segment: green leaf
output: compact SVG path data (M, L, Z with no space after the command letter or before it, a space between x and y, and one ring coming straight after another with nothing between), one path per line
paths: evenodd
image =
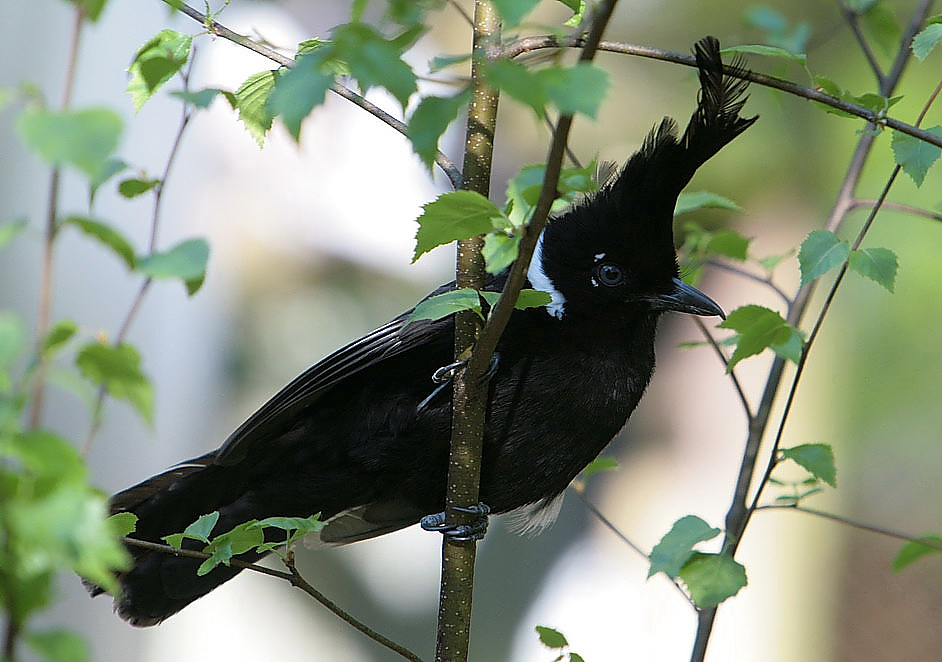
M851 269L881 285L892 293L895 287L895 281L898 269L898 258L892 250L884 248L867 248L852 251L849 258L849 265Z
M942 22L938 22L929 24L913 38L911 46L912 51L915 57L921 61L923 61L942 39Z
M437 155L439 139L469 101L471 96L467 88L452 97L441 97L431 96L422 98L420 102L409 119L406 132L407 136L412 143L413 149L427 167L431 168Z
M109 108L90 108L82 110L57 112L39 109L23 113L17 123L17 128L26 145L50 165L73 165L90 178L95 178L106 166L107 159L117 147L123 127L121 118Z
M138 258L137 267L138 271L154 279L178 278L184 281L190 297L199 289L205 277L209 256L209 246L205 239L191 239L182 242L168 251L155 253L151 255Z
M8 244L29 225L27 219L19 219L17 220L0 224L0 250Z
M822 230L815 230L810 233L802 243L798 256L801 275L801 284L804 285L821 276L831 269L843 263L848 257L850 250L848 242L840 240L833 232Z
M485 236L482 253L485 260L487 272L493 274L499 273L508 267L516 259L519 249L520 237L515 234L508 235L502 232L491 232Z
M710 254L717 254L734 260L745 261L747 258L747 252L751 239L743 236L734 230L724 229L713 233L706 245L705 251Z
M804 346L804 337L801 331L788 325L789 336L782 341L771 344L770 347L778 356L791 361L797 365L799 363Z
M134 270L136 263L136 259L133 248L127 239L113 227L93 219L79 216L69 216L65 222L76 227L88 236L96 240L114 252L125 264L129 269Z
M892 147L895 160L913 180L917 187L921 186L929 169L938 159L942 152L942 148L894 130L892 138ZM926 130L932 134L942 138L942 126L937 125Z
M265 138L272 125L273 116L269 108L269 100L273 92L277 80L283 73L279 71L262 71L249 77L235 92L235 97L240 119L261 148L264 144Z
M935 544L935 546L930 545L917 541L911 541L904 544L895 558L892 564L894 571L900 571L907 567L922 557L932 554L938 554L942 552L938 545L942 545L942 537L932 535L924 536L919 540Z
M135 531L136 529L138 518L135 514L128 512L117 512L106 519L112 531L112 534L119 537L126 536Z
M708 554L696 552L681 570L679 574L697 607L701 609L715 606L738 593L748 583L744 566L725 554Z
M788 59L799 63L805 65L807 58L805 54L792 52L781 47L762 45L740 45L721 49L721 55L742 54L751 54Z
M725 209L735 211L742 211L742 208L735 202L718 194L707 191L699 191L695 192L687 192L681 193L678 197L674 212L674 217L704 208L714 208Z
M721 533L721 529L712 527L699 517L688 515L677 520L669 531L652 550L650 557L649 577L663 571L668 577L675 578L694 553L693 546L700 542L711 540Z
M392 42L384 38L369 26L363 23L352 23L338 26L332 33L333 46L339 58L345 61L350 68L351 75L357 80L364 93L374 86L385 87L405 108L410 97L417 89L416 76L411 67L402 60L399 48Z
M127 344L111 346L95 342L87 345L80 350L75 361L81 373L92 382L103 387L115 398L129 402L146 422L151 423L153 415L153 393L150 383L140 370L140 356L134 348Z
M580 655L576 653L570 651L569 654L569 662L585 662L584 658Z
M299 140L302 120L309 116L314 108L323 104L328 90L334 82L334 74L327 65L328 60L327 51L320 51L310 55L301 56L293 67L278 78L268 102L268 110L272 115L281 117L286 127L297 143Z
M618 469L618 463L616 459L611 457L599 457L592 461L583 469L581 473L584 480L595 474Z
M581 113L594 119L609 87L609 79L606 71L590 63L580 63L572 67L551 66L538 72L536 78L543 87L548 98L562 114L574 114Z
M119 193L125 198L130 199L141 195L156 188L161 184L161 180L157 179L148 179L130 178L120 182L118 189Z
M22 321L16 314L8 311L0 311L0 368L9 368L25 348L26 338L26 331Z
M832 448L825 444L805 444L794 447L780 450L782 459L790 459L805 469L816 478L824 482L832 487L836 487L836 467Z
M48 356L67 342L76 334L78 327L76 323L71 320L64 319L56 322L48 332L42 344L42 354Z
M724 322L719 325L720 328L731 329L738 332L737 347L729 361L727 372L731 370L741 360L760 353L767 348L787 344L797 332L776 312L758 305L747 305L732 311Z
M463 288L427 298L417 304L408 317L409 322L420 320L437 320L462 310L472 310L481 315L482 311L479 293L473 289Z
M444 194L434 201L423 206L424 211L417 221L419 225L416 237L416 246L413 258L413 263L422 255L438 246L489 232L492 227L492 218L502 216L500 210L485 197L476 192L461 190Z
M127 90L131 95L135 107L135 111L139 111L155 92L174 76L186 63L189 57L192 43L192 36L166 29L159 32L139 49L134 60L128 70L130 78Z
M537 116L542 117L548 96L543 84L525 66L514 61L503 59L499 59L485 63L483 69L486 79L492 85L503 91L511 97L533 109Z
M517 26L523 19L539 2L539 0L494 0L493 4L502 20L504 28L511 28Z
M429 72L434 74L444 69L459 63L469 60L472 56L469 54L462 54L446 56L437 56L432 58L429 62Z
M545 164L530 164L522 167L518 173L508 181L506 191L507 205L505 214L510 227L520 227L527 224L538 201L545 175ZM583 194L597 189L594 174L596 168L594 162L582 168L574 167L562 169L556 189L558 197L551 207L551 213L563 211Z
M106 160L96 175L90 178L89 183L89 205L93 206L97 192L101 186L117 174L128 168L128 164L121 159L111 158Z
M562 633L553 628L536 625L535 629L539 637L540 642L544 645L552 649L561 649L569 646L568 641Z
M514 307L520 310L537 307L542 307L551 303L552 299L550 294L543 291L531 289L522 289L519 294ZM492 307L496 304L502 293L489 291L478 292L487 302Z
M170 92L171 96L177 97L196 108L206 109L210 106L217 96L224 93L224 91L216 88L205 88L196 92L186 90Z
M90 653L88 645L84 638L74 632L63 629L50 629L42 631L29 633L26 638L27 642L31 648L49 662L85 662L90 659Z

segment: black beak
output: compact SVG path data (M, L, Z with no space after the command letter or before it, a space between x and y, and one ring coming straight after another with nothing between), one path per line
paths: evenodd
M725 320L725 314L718 304L701 291L685 283L677 278L673 278L674 291L649 297L645 300L656 310L681 312L703 316L719 316Z

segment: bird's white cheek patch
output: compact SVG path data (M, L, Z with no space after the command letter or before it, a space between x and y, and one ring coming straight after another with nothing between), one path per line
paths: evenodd
M566 300L564 295L556 289L553 283L543 270L542 259L542 251L545 234L540 236L527 272L527 277L535 289L549 293L551 297L551 301L546 307L549 314L559 319L563 317Z

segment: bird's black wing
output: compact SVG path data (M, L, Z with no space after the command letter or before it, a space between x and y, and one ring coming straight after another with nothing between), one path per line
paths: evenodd
M453 323L452 317L432 321L424 320L408 322L409 311L331 354L301 374L276 394L232 433L216 453L214 464L226 466L242 461L253 444L268 437L270 429L299 409L309 406L326 391L344 380L382 361L442 339L444 334L450 334ZM453 283L437 289L429 297L453 288Z

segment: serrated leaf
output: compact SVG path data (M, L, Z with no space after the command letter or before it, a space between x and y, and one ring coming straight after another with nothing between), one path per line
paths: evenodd
M261 148L264 144L265 138L272 125L273 117L269 108L269 101L278 78L283 74L279 71L262 71L247 78L234 94L238 108L239 118Z
M494 0L493 4L502 20L504 28L511 28L517 26L523 19L528 14L539 4L539 0Z
M725 554L708 554L697 552L686 563L679 574L697 607L701 609L713 607L734 596L748 583L744 566Z
M841 240L832 232L824 230L815 230L810 233L802 243L799 252L798 257L801 274L801 284L804 285L821 276L831 269L843 263L848 257L850 250L848 242Z
M815 477L832 487L836 487L836 467L832 448L825 444L804 444L792 448L782 449L780 451L782 458L792 460L805 469Z
M942 23L930 23L914 37L911 46L912 51L915 57L921 61L925 59L942 39Z
M175 75L188 61L192 43L192 36L180 33L168 28L159 32L139 49L129 69L130 79L127 90L131 94L136 113L152 97L154 93Z
M721 533L721 529L712 527L702 519L696 516L688 515L677 520L668 533L664 535L653 549L650 555L650 565L648 578L660 572L664 572L668 577L675 578L694 553L693 546L701 542L711 540Z
M112 534L119 537L128 535L136 530L138 518L135 514L128 512L118 512L108 517L107 521L112 530Z
M487 62L483 69L486 79L493 86L498 88L511 97L533 109L537 116L542 117L548 99L545 88L525 66L514 61L503 59Z
M104 387L112 397L129 402L146 422L151 423L153 414L153 394L151 385L140 369L140 355L132 346L125 344L111 346L98 343L91 343L82 348L74 361L82 374L96 385Z
M595 474L618 469L618 463L616 459L611 457L599 457L588 464L581 472L583 479L587 479L591 476Z
M741 360L760 353L767 348L788 342L796 330L785 322L779 313L758 305L747 305L732 311L718 327L735 330L738 334L737 347L729 361L727 370L730 371Z
M170 92L171 96L177 97L196 108L205 109L209 107L219 94L223 94L225 91L215 88L206 88L196 91L190 91L186 90Z
M162 182L158 179L148 179L130 178L119 182L118 192L125 198L130 199L141 195L156 188Z
M485 197L476 192L461 190L444 194L434 201L423 206L424 211L417 221L419 225L416 237L416 246L413 258L413 263L422 255L438 246L489 232L492 227L492 218L502 216L500 210Z
M787 326L789 333L788 337L779 342L773 343L770 347L778 356L791 361L797 365L800 361L804 345L804 338L801 332L793 327Z
M134 270L136 263L136 259L133 248L129 242L122 234L112 227L99 221L89 218L77 216L71 216L66 219L65 223L72 225L114 252L125 264L128 268Z
M556 629L544 626L536 625L535 629L542 644L552 649L561 649L569 646L568 641L564 635Z
M205 239L190 239L182 242L168 251L155 253L148 256L138 258L137 270L154 279L178 278L183 281L187 288L188 294L192 296L199 288L205 278L209 255L209 246Z
M323 104L328 90L334 82L334 74L327 65L328 60L327 51L299 57L295 65L277 79L268 102L268 110L272 115L281 117L286 127L296 142L299 141L302 120L309 116L314 108Z
M340 59L347 63L351 74L358 82L364 92L375 86L383 87L391 93L401 104L404 109L411 95L417 90L417 78L411 67L402 59L400 51L396 44L386 39L365 23L350 23L338 26L332 33L333 48Z
M446 68L471 59L471 54L458 54L460 55L440 56L433 57L429 62L429 72L434 74Z
M942 152L942 148L925 142L894 130L892 138L892 147L895 160L913 180L917 187L921 186L929 169L938 159ZM942 126L937 125L926 130L936 136L942 137Z
M431 96L423 98L413 112L407 124L406 135L412 143L415 152L427 167L431 168L437 155L439 139L444 133L470 99L470 91L466 89L451 97L441 97Z
M892 293L895 287L895 281L898 270L898 258L892 250L884 248L867 248L852 251L849 258L849 265L852 270L878 283Z
M27 219L19 219L17 220L0 224L0 250L8 244L29 225Z
M525 288L520 291L514 307L520 310L531 308L546 306L552 302L552 298L550 294L543 291ZM478 293L488 304L491 307L495 306L501 295L499 292L486 291L482 291Z
M535 79L543 86L546 96L562 114L583 114L594 119L609 87L608 72L590 63L580 63L570 67L551 66L536 73Z
M751 54L788 59L799 63L805 65L807 58L805 54L795 53L781 47L764 45L741 45L725 48L721 50L721 55L742 54Z
M735 211L742 211L742 208L735 202L725 197L709 191L699 191L695 192L684 192L679 195L675 206L674 217L704 208L714 208L725 209Z
M106 166L108 158L117 147L123 128L122 120L114 111L104 108L90 108L82 110L66 111L32 110L21 114L17 123L17 129L27 146L49 164L74 166L91 179L95 179Z
M739 261L745 261L747 258L747 252L751 239L743 236L737 232L728 229L724 229L713 233L706 245L705 250L708 254L715 254Z
M172 537L174 538L178 535L184 538L194 539L205 543L209 543L209 538L219 519L219 511L215 511L201 516L198 519L186 527L182 534L175 534L172 536L163 537L167 540ZM172 546L179 547L179 545L170 545Z
M409 322L420 320L437 320L462 310L473 310L481 316L482 312L479 293L473 289L463 288L427 298L416 305L408 317Z
M482 254L484 258L487 272L493 274L499 273L511 265L518 255L520 238L517 234L508 235L502 232L492 232L485 236Z
M26 637L26 641L33 650L49 662L85 662L90 659L90 652L88 644L83 637L72 631L57 628L34 632L30 632Z
M919 541L910 541L904 544L897 555L894 559L892 565L894 571L900 571L907 567L919 559L931 554L937 554L942 553L942 549L937 546L942 545L942 537L932 535L921 537ZM923 541L936 544L934 546L926 544Z

